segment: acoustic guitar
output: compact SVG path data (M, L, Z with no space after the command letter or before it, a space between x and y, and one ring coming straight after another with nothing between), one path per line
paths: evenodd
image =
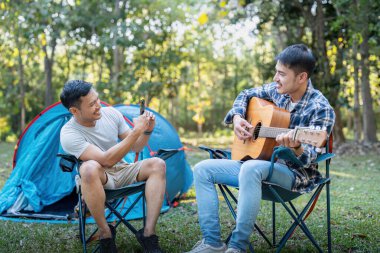
M275 138L280 134L295 130L294 132L293 139L317 147L321 147L325 146L327 135L326 131L302 127L298 127L294 129L288 129L290 122L290 113L284 109L276 107L273 103L259 98L253 97L250 101L247 109L246 120L254 127L249 130L253 137L244 141L238 139L236 134L232 146L232 159L245 161L251 159L269 160L272 154L274 146L278 145Z

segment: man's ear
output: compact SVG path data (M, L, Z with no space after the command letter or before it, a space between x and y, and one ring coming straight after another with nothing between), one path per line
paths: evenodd
M76 115L79 111L79 109L73 106L69 108L70 113L74 115Z
M302 72L298 74L299 81L302 82L307 82L308 78L308 76L307 72Z

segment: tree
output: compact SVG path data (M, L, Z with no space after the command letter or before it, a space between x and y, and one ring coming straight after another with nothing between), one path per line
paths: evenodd
M363 10L359 16L359 21L362 25L362 34L363 40L360 46L361 58L360 65L361 63L362 77L361 75L363 106L363 127L364 143L370 143L377 142L376 129L376 120L373 108L373 102L369 80L369 71L370 67L369 62L369 42L371 33L375 32L370 30L371 18L375 20L378 19L377 14L374 15L370 13L379 13L374 10L380 11L380 9L378 8L373 9L369 2L373 1L360 0L359 7Z

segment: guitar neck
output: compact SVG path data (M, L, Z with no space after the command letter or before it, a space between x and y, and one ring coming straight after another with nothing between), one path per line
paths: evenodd
M265 127L261 126L259 130L258 137L269 138L275 138L279 135L285 133L287 133L292 130L290 129L283 128L269 127Z

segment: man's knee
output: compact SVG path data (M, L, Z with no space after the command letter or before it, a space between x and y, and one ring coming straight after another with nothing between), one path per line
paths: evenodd
M154 157L149 160L149 164L151 169L151 172L154 174L159 174L165 176L166 174L166 164L164 160L160 158Z
M80 174L82 181L87 182L92 182L95 180L99 179L99 169L103 168L102 167L99 163L93 160L88 160L90 161L83 162L80 168Z
M255 179L264 180L266 175L267 175L267 170L269 170L269 164L265 163L264 165L263 161L257 160L250 160L250 161L243 163L243 164L240 169L239 177L239 181L245 180L250 180Z
M209 173L208 172L209 165L208 164L208 160L203 160L195 165L193 174L194 178L194 180L198 180L203 178L207 178Z

